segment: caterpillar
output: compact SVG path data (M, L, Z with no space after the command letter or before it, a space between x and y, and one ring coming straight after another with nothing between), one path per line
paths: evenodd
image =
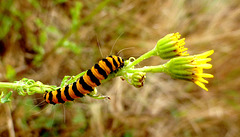
M56 89L58 90L47 92L49 91L45 91L45 94L43 95L44 99L47 103L53 104L57 104L64 103L67 101L73 101L74 99L82 97L87 94L94 90L94 88L100 85L102 80L106 79L110 73L117 72L117 71L124 66L124 60L119 56L118 56L112 55L114 56L109 56L104 59L101 60L90 69L82 76L76 81L73 83L62 88Z

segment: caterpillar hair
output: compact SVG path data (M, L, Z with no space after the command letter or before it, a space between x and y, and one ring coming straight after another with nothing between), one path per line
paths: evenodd
M54 91L53 91L48 92L47 90L43 96L46 102L52 104L57 104L64 103L67 101L73 101L74 99L82 97L87 94L88 94L95 89L94 88L100 85L102 80L106 79L110 73L117 72L117 71L124 66L124 60L119 56L117 56L113 55L101 60L90 69L82 76L76 81L73 83L62 88L60 88Z

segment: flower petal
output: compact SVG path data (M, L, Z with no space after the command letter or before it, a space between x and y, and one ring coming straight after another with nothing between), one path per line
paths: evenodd
M211 74L205 73L200 74L201 77L207 78L211 78L215 77Z
M199 81L194 81L195 84L207 91L209 90L205 87L205 85Z
M212 67L212 65L207 63L208 64L201 64L197 65L197 67L205 69L211 69Z
M213 54L214 52L214 50L210 50L208 51L207 51L201 54L196 55L197 58L205 58Z

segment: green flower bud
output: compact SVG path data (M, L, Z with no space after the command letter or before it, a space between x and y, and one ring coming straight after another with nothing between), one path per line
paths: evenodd
M215 52L212 50L209 51L205 52L204 53L192 56L183 57L179 57L171 59L166 65L166 73L168 73L173 78L179 79L188 80L193 82L205 90L208 91L208 90L203 83L208 83L208 81L203 78L213 78L213 75L207 73L203 73L203 69L208 69L212 68L212 65L206 62L212 61L211 60L211 58L206 58L209 56L213 54Z
M145 81L146 75L146 73L142 72L136 72L132 74L131 80L131 84L136 87L139 88L143 86Z
M155 54L159 56L163 59L170 59L179 56L185 56L190 55L187 52L188 49L184 47L185 42L185 38L179 39L181 35L178 33L172 33L167 35L163 38L158 41L156 46L154 50L155 50Z

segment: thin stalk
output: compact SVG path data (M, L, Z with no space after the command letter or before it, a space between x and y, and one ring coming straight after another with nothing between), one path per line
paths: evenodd
M129 73L140 72L156 73L158 73L166 72L166 67L164 63L163 65L153 66L146 66L142 68L129 69L125 70L125 71Z
M14 89L16 89L19 85L16 83L2 82L0 82L0 88Z
M141 56L135 60L130 64L126 67L129 68L130 68L134 66L140 62L146 59L151 57L151 56L155 55L155 49L154 49L150 51L149 51Z
M43 94L46 90L53 90L52 86L48 85L44 85L42 84L41 86L35 85L31 85L15 83L4 82L0 82L0 88L13 89L15 91L17 90L22 93L22 92L30 94L37 93ZM24 91L27 91L27 90L31 91L29 93ZM22 89L23 91L21 91Z

